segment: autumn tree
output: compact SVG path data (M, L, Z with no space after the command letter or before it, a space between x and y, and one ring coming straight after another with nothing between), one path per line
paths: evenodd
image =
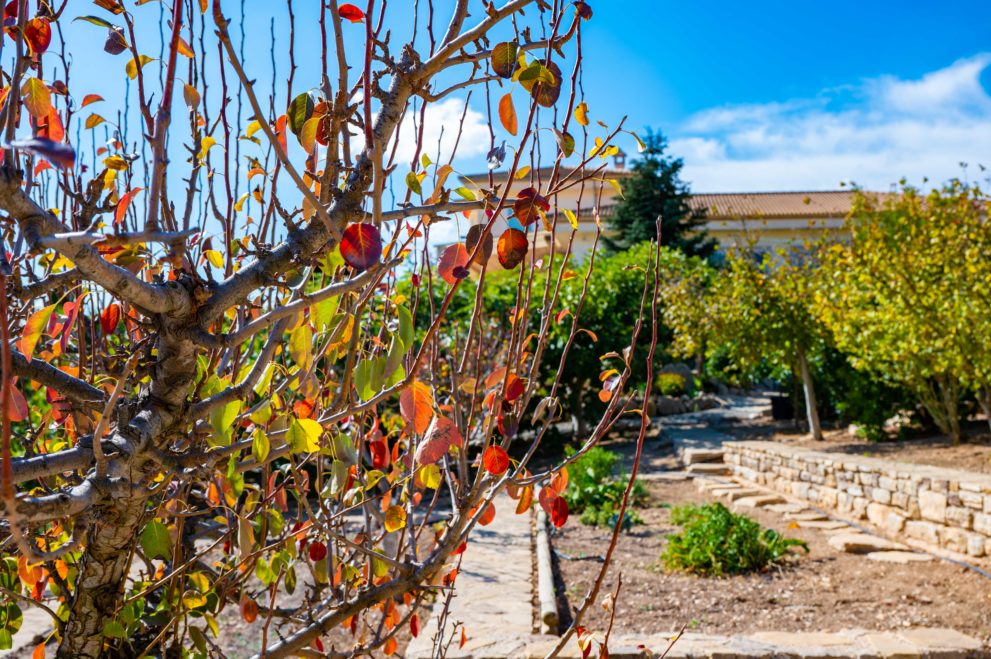
M558 526L567 518L565 465L530 472L529 461L549 427L563 415L555 382L537 384L564 272L549 274L530 248L539 228L572 231L553 203L557 191L584 181L621 130L575 121L574 109L587 102L580 85L582 24L593 17L588 2L440 2L286 3L285 8L212 0L95 0L91 15L75 15L80 3L13 0L5 6L2 130L6 139L0 172L2 382L2 507L4 520L0 588L5 614L0 643L9 643L21 607L38 605L53 616L58 657L218 655L225 607L238 607L265 657L334 652L394 652L396 631L416 627L419 604L453 596L458 553L471 550L470 530L512 510L495 510L491 500L508 486L523 514L537 497ZM476 319L485 289L484 266L465 332L439 340L448 307L475 260L484 264L493 248L516 284L519 321L483 331ZM622 412L634 347L657 343L637 318L610 381L611 402L581 445L593 447ZM490 165L509 168L508 183L455 181L470 122L479 121ZM434 262L431 237L438 226L484 208L489 220ZM656 318L657 268L644 268L639 307ZM273 11L270 36L244 29L261 7ZM83 88L73 66L95 71L112 94ZM564 362L583 325L576 305L559 358ZM522 226L493 237L494 222L510 206ZM533 434L517 435L521 414L536 407ZM573 633L602 583L605 565L567 635ZM401 295L395 283L402 272L414 272L413 286ZM531 294L535 277L555 277L539 297ZM461 120L442 122L453 101Z
M897 194L881 195L857 192L847 225L852 241L834 245L828 254L818 307L839 348L848 354L856 368L877 374L912 391L941 431L958 441L963 434L962 399L971 391L988 409L991 331L987 318L988 286L991 281L991 227L988 223L989 200L980 186L955 181L926 193L906 185Z

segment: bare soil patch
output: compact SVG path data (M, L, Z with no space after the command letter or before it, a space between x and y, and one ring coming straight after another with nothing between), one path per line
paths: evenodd
M972 434L957 446L946 436L927 436L896 441L869 442L842 430L827 433L824 441L819 442L802 435L778 431L772 436L772 440L812 450L889 459L895 461L922 464L980 473L991 474L991 434Z
M749 513L763 525L808 542L811 551L790 564L752 575L713 579L666 573L658 561L669 534L679 531L670 521L670 506L711 501L692 481L648 483L651 505L639 511L646 523L621 536L602 594L616 589L616 575L622 573L623 586L617 602L616 633L645 634L688 626L688 630L706 633L732 634L762 631L837 631L850 628L892 630L907 627L948 627L986 641L991 634L991 581L962 567L938 560L918 566L876 563L861 556L840 553L827 546L827 534L813 529L793 529L782 516L761 509ZM568 610L565 623L570 622L571 607L579 605L602 565L594 558L605 553L611 531L584 526L575 520L554 536L553 541ZM590 609L582 623L590 629L605 631L610 615L598 604Z

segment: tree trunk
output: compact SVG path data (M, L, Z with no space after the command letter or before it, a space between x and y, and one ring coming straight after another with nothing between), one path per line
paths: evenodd
M803 387L808 425L813 438L817 441L823 441L823 436L817 406L817 401L813 382L806 357L803 350L799 350L797 355Z
M58 659L93 658L103 656L104 626L115 618L133 555L132 550L139 532L145 505L145 498L134 498L90 525L87 547L82 556L79 575L70 607L70 613L57 654Z

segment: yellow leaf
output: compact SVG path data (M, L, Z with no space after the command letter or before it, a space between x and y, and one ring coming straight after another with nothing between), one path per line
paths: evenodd
M583 126L587 126L589 122L587 115L588 109L587 103L582 102L575 108L574 115L578 123Z
M48 116L51 109L51 98L49 89L42 81L34 77L29 77L22 86L21 93L24 104L30 114L37 119L42 119Z
M441 477L440 470L437 464L429 464L424 466L420 473L420 479L426 488L437 489L441 484Z
M186 609L192 610L206 604L207 598L201 594L191 590L185 592L182 598L182 602Z
M154 59L145 55L139 55L138 58L132 59L126 64L126 74L130 79L134 79L137 77L139 69Z
M181 37L178 37L177 52L188 58L192 59L194 56L194 54L188 43Z
M128 163L122 156L113 155L104 159L104 164L109 170L120 171L125 171L128 167Z
M616 192L618 196L622 197L624 196L622 187L618 180L614 179L607 179L606 181Z
M251 138L257 131L261 129L261 123L257 120L252 120L249 124L246 130L245 137Z
M387 532L394 532L404 527L406 523L406 512L401 506L395 505L387 509L385 516L385 527Z
M523 179L529 174L531 170L531 166L523 166L516 172L515 179Z
M97 126L105 121L103 117L96 113L92 113L85 121L85 129L91 129Z
M569 209L564 209L563 211L572 227L576 231L578 228L578 219L575 213Z
M204 255L210 263L210 264L219 269L223 267L223 257L219 251L210 249L204 251Z
M235 203L234 206L234 210L238 212L242 211L245 203L250 193L245 192Z
M201 144L201 149L198 156L201 163L205 162L209 150L217 144L216 139L211 136L207 136L202 139Z

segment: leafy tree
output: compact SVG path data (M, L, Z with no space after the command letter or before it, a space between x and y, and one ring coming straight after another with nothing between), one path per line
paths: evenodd
M751 251L732 251L728 256L724 267L711 274L696 272L671 281L662 295L666 306L665 317L675 334L675 347L684 354L695 354L704 350L706 355L721 354L739 370L750 371L766 360L791 370L802 382L809 428L815 440L823 439L810 360L828 338L820 328L814 313L812 288L815 266L811 260L801 260L786 254L773 255L768 253L759 256Z
M19 0L6 6L5 146L0 167L0 351L2 358L0 509L5 520L0 569L0 645L9 644L23 606L39 603L56 618L57 657L216 656L224 640L220 612L232 605L255 630L259 653L270 658L327 652L396 652L395 633L426 600L453 596L453 556L469 547L471 529L494 518L492 498L509 484L526 513L536 486L555 525L568 519L560 466L527 471L540 440L564 412L540 382L557 296L533 297L528 282L545 277L547 292L560 288L565 270L548 273L528 254L538 226L557 212L547 200L590 175L566 165L575 138L565 139L580 93L580 30L593 14L588 4L508 0L502 5L454 2L448 16L428 0L411 23L407 3L371 2L374 17L349 3L241 3L255 12L271 9L288 32L318 30L321 50L290 43L291 58L259 51L252 44L269 41L243 29L259 15L230 20L221 1L136 3L100 0L78 29L63 30L69 5ZM503 96L491 121L493 162L506 158L495 140L514 139L508 184L498 192L462 187L450 180L461 128L445 126L439 146L423 137L438 105L485 84ZM483 329L478 302L452 335L439 331L474 258L485 262L488 238L497 238L500 262L516 281L513 318L543 318L537 333L518 320ZM491 209L493 218L510 205L524 227L491 237L494 219L483 226L472 245L452 245L438 264L431 263L430 225L473 210ZM534 134L562 116L553 175L526 181L521 163L540 165ZM591 448L622 412L620 395L634 368L629 359L617 361L613 400L583 450ZM100 92L80 88L66 52L107 73ZM610 338L632 354L638 342L657 343L632 323ZM653 302L656 282L641 277L638 289L623 292ZM416 273L402 292L396 286L400 266ZM536 431L525 439L516 431L524 414ZM395 209L386 205L390 188L401 190ZM572 339L583 322L575 306Z
M989 200L979 186L956 181L926 194L906 185L899 194L879 196L858 192L847 226L853 240L834 245L829 252L819 297L822 318L835 337L838 347L850 355L856 367L877 374L914 392L939 428L957 441L963 435L961 399L968 390L976 391L987 406L991 360L991 329L986 312L991 271L991 229L987 221Z
M623 182L623 197L614 210L608 221L612 234L603 238L605 245L613 251L625 250L638 243L657 239L657 218L661 217L661 244L684 252L689 255L706 257L714 252L716 244L703 230L705 211L693 209L689 204L690 186L680 178L683 160L666 154L668 140L660 133L648 132L644 140L645 147L640 158L632 166L633 175Z

